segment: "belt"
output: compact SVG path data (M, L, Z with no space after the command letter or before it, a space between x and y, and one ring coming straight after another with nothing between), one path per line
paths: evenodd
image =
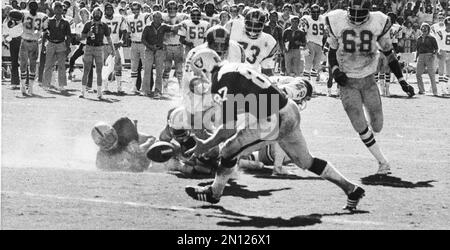
M49 40L49 42L57 44L64 42L64 40L60 41L55 41Z
M87 44L87 46L98 47L100 47L104 45L102 44Z
M177 46L181 46L181 44L168 44L165 46L169 46L173 47Z
M132 43L141 44L143 42L139 41L132 41Z
M23 39L23 41L28 42L38 42L38 40L29 40Z

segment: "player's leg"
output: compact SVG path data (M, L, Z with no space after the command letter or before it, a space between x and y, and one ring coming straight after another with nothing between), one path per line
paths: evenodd
M288 106L283 109L280 113L280 117L283 122L280 126L280 131L290 131L277 140L280 146L297 166L303 169L311 172L335 184L343 190L348 197L347 208L351 210L356 208L360 198L364 195L364 190L351 182L344 176L330 163L321 159L313 157L310 153L305 139L300 128L300 114L294 102L289 102Z
M313 62L314 51L313 50L312 43L310 42L309 41L306 45L307 50L309 51L308 55L305 56L305 66L303 74L304 77L309 80L311 79L311 73ZM314 89L314 86L313 87Z
M39 46L37 41L33 43L32 46L30 54L30 65L29 82L29 86L28 93L31 95L33 95L33 89L36 76L37 65L38 53Z
M139 63L139 52L137 46L139 44L133 43L132 42L130 51L131 67L131 82L133 86L131 92L135 93L138 91L136 86L137 86L138 69Z
M175 60L175 75L178 81L179 85L180 93L181 93L182 82L183 70L183 65L184 59L183 55L184 53L183 46L181 45L177 47L176 48L177 53L176 51L174 62Z
M443 94L447 94L450 93L450 89L449 82L448 83L450 76L450 52L445 52L445 67L446 71L445 79L444 87L445 93Z
M26 86L25 86L27 78L28 65L29 53L28 42L27 42L23 40L20 45L19 50L19 54L20 74L20 89L22 94L26 96Z
M104 84L103 85L103 92L107 93L111 92L109 90L109 86L110 86L112 82L110 76L105 77L107 78ZM112 48L109 46L103 46L103 50L104 58L103 64L105 64L105 62L109 56L111 52Z
M312 69L311 80L313 83L313 84L317 86L317 85L320 81L321 61L322 61L322 47L314 43L312 47L314 52L314 56L312 58Z
M117 86L117 92L118 94L122 94L123 93L122 89L122 85L121 81L122 77L122 61L120 53L118 48L116 48L115 51L115 64L114 68L116 80Z
M170 72L172 68L172 63L174 59L174 53L173 46L167 46L166 49L166 58L164 62L164 66L165 66L163 74L163 92L166 93L167 91L168 85L168 81L170 76Z

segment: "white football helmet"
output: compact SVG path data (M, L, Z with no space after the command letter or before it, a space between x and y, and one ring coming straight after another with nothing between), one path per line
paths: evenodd
M117 146L118 142L118 136L116 131L112 126L107 124L104 122L97 122L91 132L91 135L96 145L97 145L103 150L108 151L115 148Z
M295 79L291 81L288 83L280 85L277 85L279 89L283 91L287 96L290 100L291 99L296 102L299 106L300 110L302 110L306 108L306 102L311 98L312 92L312 85L306 80L299 78L295 78Z
M190 113L182 106L177 108L176 108L170 112L168 119L168 125L171 129L178 130L186 130L191 128L190 119Z
M203 77L209 80L210 80L210 74L213 70L215 67L219 66L221 62L221 58L220 57L214 50L208 48L204 48L199 50L194 54L193 54L189 63L190 63L191 68L195 75Z

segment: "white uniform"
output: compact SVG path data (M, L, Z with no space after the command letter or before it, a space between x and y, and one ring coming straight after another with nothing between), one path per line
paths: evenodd
M220 20L219 15L216 14L210 17L203 13L202 14L202 20L203 20L209 23L211 28L212 26L220 24Z
M141 13L140 13L136 19L134 14L132 14L127 16L126 19L128 26L128 32L130 32L130 35L131 41L137 42L141 42L142 34L145 26L146 26L148 19L148 15Z
M343 10L334 10L327 14L326 19L326 24L330 35L328 42L331 48L337 50L337 58L340 70L347 74L348 78L363 78L375 73L377 69L379 53L379 49L385 50L393 48L389 32L391 25L389 17L381 12L370 12L368 20L364 23L360 25L354 25L346 18L347 12Z
M163 16L163 22L168 24L170 25L174 25L179 24L185 20L186 20L190 17L189 16L183 13L177 13L175 17L168 17L170 16L166 13L164 13ZM180 38L178 34L177 33L167 32L164 37L164 44L169 45L173 45L180 44L179 39Z
M110 36L113 44L116 44L120 42L119 31L122 30L127 30L127 24L124 17L122 15L118 14L114 14L112 18L113 19L109 19L105 16L103 16L101 21L107 24L110 29Z
M244 19L233 19L226 23L225 27L230 34L230 39L236 41L238 40L239 36L243 35L242 34L242 30L245 30L245 24Z
M307 42L312 42L318 45L322 46L322 42L325 31L325 17L321 15L319 16L318 20L313 20L311 16L309 15L305 15L307 16L302 17L301 22L300 21L302 28L306 33L306 38Z
M198 24L196 24L191 20L185 20L181 23L181 27L178 33L178 35L183 36L185 37L186 41L194 43L194 47L201 45L205 41L206 35L206 31L207 31L209 27L209 23L205 21L201 20Z
M192 92L190 91L189 86L190 81L194 78L194 74L190 68L189 62L191 57L198 51L208 47L208 43L204 43L194 48L187 54L185 68L184 67L183 80L184 98L183 103L186 108L189 112L194 113L194 111L203 111L207 109L211 106L212 100L209 95L203 98L195 98ZM229 48L226 54L224 55L223 60L233 63L244 63L246 59L245 52L241 46L236 42L230 39Z
M127 16L125 19L127 21L128 29L129 34L130 32L131 46L130 52L131 70L131 77L133 84L137 82L138 71L139 61L140 59L144 64L145 56L145 47L142 43L142 36L144 28L149 20L149 15L147 14L140 13L137 17L133 14Z
M284 14L282 13L278 13L278 23L283 29L284 31L287 28L291 25L291 21L292 17L295 17L292 15L290 15L286 18Z
M23 30L22 39L29 40L38 41L42 33L44 20L45 21L47 19L47 15L41 12L37 12L35 16L33 16L28 12L30 11L23 11L24 16L23 23Z
M244 48L246 55L246 63L250 64L256 71L261 71L261 68L266 69L273 69L275 61L274 57L278 49L276 40L269 34L262 32L257 39L252 39L246 34L244 26L235 26L233 21L231 28L230 34L233 36L230 38L237 42Z
M390 31L390 36L393 44L394 43L398 43L399 39L399 35L402 31L402 27L397 23L394 23L391 28Z

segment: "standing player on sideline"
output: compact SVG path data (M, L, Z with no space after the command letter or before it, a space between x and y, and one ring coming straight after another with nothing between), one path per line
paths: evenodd
M226 26L232 30L229 30L232 39L239 43L244 49L246 54L246 63L250 64L254 69L268 75L273 75L273 72L275 64L275 56L278 50L277 41L269 34L262 32L266 21L265 13L257 9L249 11L245 17L244 27L240 26L235 27L231 26ZM240 21L232 20L233 24Z
M210 27L220 24L220 17L219 15L215 13L215 5L211 2L207 2L204 7L204 9L205 13L202 16L202 20L207 21L210 25Z
M220 106L222 121L214 134L206 140L201 140L194 137L196 141L196 146L188 152L193 152L197 155L201 155L225 141L220 151L219 163L213 185L204 187L186 187L185 191L192 199L214 203L218 203L240 155L247 154L269 143L276 141L297 166L306 169L339 186L348 196L346 209L353 211L364 194L364 189L352 183L336 170L332 164L319 158L313 158L308 149L300 128L300 113L295 102L290 100L273 85L267 77L251 69L249 65L245 64L222 63L220 58L213 50L205 49L195 54L191 61L191 66L196 75L211 83L211 93L214 97L215 104ZM242 95L247 96L255 96L254 104L258 107L264 106L271 107L265 112L257 111L246 106L247 101L243 99L239 100L234 97ZM236 126L237 118L243 115L248 115L255 118L249 118L250 122L241 126Z
M187 56L188 52L195 47L199 45L204 43L206 37L206 33L209 27L209 23L201 19L201 11L197 8L192 8L190 14L191 20L184 20L181 24L181 28L178 33L180 37L180 42L185 45L185 55Z
M361 139L379 163L379 168L377 173L385 175L390 173L390 165L375 139L373 132L380 133L383 125L383 114L380 94L374 78L378 62L379 48L387 58L388 64L403 89L411 98L414 94L414 88L404 80L400 66L393 50L389 32L391 26L390 19L384 14L380 12L370 12L371 0L351 0L348 11L340 10L335 10L327 14L326 23L330 36L328 40L330 47L328 61L332 70L330 73L339 85L342 104L354 128L359 134ZM366 118L363 107L367 112L369 123Z
M117 85L117 91L119 95L124 93L121 86L122 67L121 58L119 51L119 48L123 45L121 39L120 34L124 37L128 28L125 19L122 15L114 13L114 6L110 3L106 3L104 8L105 14L102 19L102 22L106 23L110 30L110 36L115 49L114 55L115 59L115 64L114 68ZM105 55L111 54L110 51L111 47L105 45ZM107 81L105 84L104 91L109 91L108 86L109 82Z
M306 57L306 62L304 76L308 79L310 79L314 89L317 89L315 81L320 71L321 67L321 63L323 56L322 45L325 32L325 17L322 15L320 15L320 8L317 4L311 5L311 15L303 16L300 22L303 30L306 32L306 39L307 43L306 46L309 53ZM331 88L328 88L328 92L331 96Z
M43 13L37 12L38 6L36 0L30 0L28 4L28 11L24 10L23 13L23 28L22 41L20 45L19 56L20 67L21 75L20 88L23 95L33 95L33 86L36 75L36 69L38 56L39 46L38 42L42 34L44 20L45 22L48 16ZM26 87L27 76L29 70L28 85Z
M137 82L139 62L141 60L143 63L145 60L145 46L141 43L143 30L146 25L148 20L149 14L145 14L141 13L141 4L137 2L133 2L131 6L132 14L127 16L126 18L128 25L128 32L130 33L131 45L131 49L130 54L131 58L131 78L133 86L132 92L137 93Z
M441 86L441 91L442 95L448 94L450 90L448 84L450 76L450 17L446 17L444 21L444 27L435 30L435 37L437 41L439 49L438 55L439 61L439 83ZM446 73L444 78L444 72Z

